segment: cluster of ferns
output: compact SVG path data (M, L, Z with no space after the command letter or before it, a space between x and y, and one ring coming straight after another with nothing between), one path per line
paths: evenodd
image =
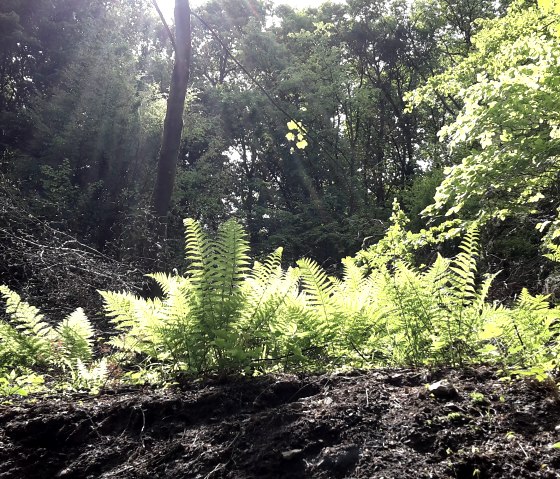
M116 331L109 337L96 337L91 323L79 308L55 327L47 324L39 311L3 285L0 290L6 305L6 320L0 320L0 394L26 393L46 387L45 379L62 388L98 390L109 382L167 382L180 375L229 374L255 374L276 371L317 371L342 368L415 365L460 366L470 363L495 363L508 370L544 378L557 367L559 347L554 339L557 313L544 296L531 296L525 289L510 308L487 300L488 292L495 275L479 278L477 267L479 240L476 228L465 232L457 255L450 260L439 255L429 267L415 267L410 253L419 238L404 231L397 209L385 239L368 250L344 259L342 278L330 277L317 263L308 259L299 260L296 267L283 268L281 247L260 262L251 261L247 236L242 226L233 219L223 224L212 239L195 220L185 219L187 271L183 274L151 274L163 293L159 298L145 299L128 292L102 292L106 312ZM105 354L94 354L94 344L103 341Z

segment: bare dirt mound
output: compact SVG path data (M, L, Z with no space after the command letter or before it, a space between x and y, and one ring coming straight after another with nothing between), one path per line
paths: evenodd
M98 396L58 396L23 401L0 407L0 478L306 478L560 478L560 450L549 447L560 440L560 407L550 388L538 383L518 382L510 385L499 381L492 369L479 368L457 371L387 370L304 377L281 376L198 383L171 390L123 390ZM434 385L431 392L426 389L426 383Z

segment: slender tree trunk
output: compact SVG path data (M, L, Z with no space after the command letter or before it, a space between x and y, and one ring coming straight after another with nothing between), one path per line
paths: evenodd
M191 40L190 6L188 0L175 0L175 37L171 39L174 45L175 53L174 66L171 81L160 152L158 158L157 175L153 198L154 213L161 219L166 217L169 211L175 178L183 124L183 115L187 86L190 74Z

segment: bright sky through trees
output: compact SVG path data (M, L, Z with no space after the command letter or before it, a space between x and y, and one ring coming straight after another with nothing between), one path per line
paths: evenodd
M327 0L272 0L275 5L287 4L295 8L301 8L314 7L318 6ZM174 0L157 0L158 4L166 18L171 19L173 16ZM207 0L191 0L191 7L196 7L205 3ZM334 0L336 4L337 0Z

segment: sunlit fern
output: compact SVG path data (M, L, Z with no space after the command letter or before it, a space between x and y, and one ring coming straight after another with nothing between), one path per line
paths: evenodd
M0 294L5 301L8 322L0 321L0 366L21 366L48 365L60 367L65 367L79 359L86 362L90 361L92 357L93 329L81 307L66 317L54 328L44 321L44 317L37 308L22 300L20 296L5 286L0 286Z

